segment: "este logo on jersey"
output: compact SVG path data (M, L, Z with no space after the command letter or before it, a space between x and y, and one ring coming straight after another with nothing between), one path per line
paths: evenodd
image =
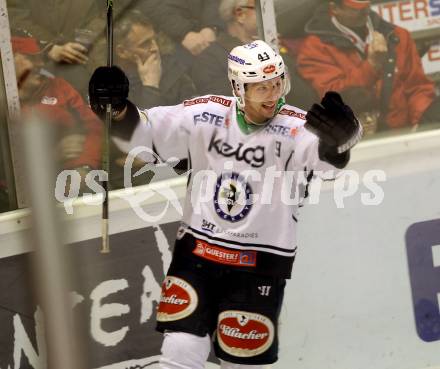
M190 284L184 280L176 277L167 276L162 286L162 290L157 315L157 321L163 322L170 321L174 321L185 318L194 312L198 304L198 297L196 292Z
M193 116L193 120L195 125L197 125L203 123L207 123L214 126L227 128L227 126L225 122L225 118L222 116L218 115L208 112L205 111L200 114L197 114Z
M285 137L295 138L299 131L299 127L294 127L279 125L268 125L265 129L264 127L264 132L268 134L279 135Z
M238 357L252 357L263 353L270 348L274 339L274 326L270 319L264 316L259 314L241 311L232 310L222 312L218 318L217 337L218 343L222 350L231 355Z

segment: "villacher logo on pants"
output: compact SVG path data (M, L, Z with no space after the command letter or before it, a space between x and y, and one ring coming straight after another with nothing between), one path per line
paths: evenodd
M198 297L196 292L190 284L184 280L176 277L168 276L163 283L161 296L157 314L157 321L163 322L180 320L192 314L198 305Z
M239 357L250 357L259 355L269 349L273 342L274 338L274 326L270 319L264 316L259 314L242 311L231 310L222 312L219 316L218 320L217 337L219 345L225 352L231 355Z

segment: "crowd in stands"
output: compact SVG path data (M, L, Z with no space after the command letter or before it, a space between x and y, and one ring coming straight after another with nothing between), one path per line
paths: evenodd
M300 75L311 84L320 97L328 90L339 91L349 104L353 105L359 114L373 109L378 117L377 130L400 128L410 126L415 129L421 124L438 121L440 116L440 98L436 97L434 83L425 76L417 48L408 31L385 21L377 13L370 11L370 1L358 0L335 0L320 5L305 26L306 36L298 53L297 68ZM366 100L371 101L371 104L362 104Z
M384 20L371 9L371 2L367 0L314 0L304 2L304 15L297 6L291 15L280 13L280 17L294 19L295 31L280 34L280 50L289 69L292 86L287 102L306 110L329 90L340 92L364 125L366 137L382 131L406 127L414 130L427 123L440 121L440 100L435 91L435 85L424 73L419 52L409 32ZM119 0L114 2L114 62L125 70L130 82L130 99L140 107L175 104L192 97L205 94L232 95L227 76L227 55L231 48L258 38L256 0ZM55 2L28 0L8 0L8 7L20 100L23 113L37 112L52 122L58 133L57 156L61 168L76 168L84 173L101 165L101 141L103 125L87 106L87 88L90 75L97 66L106 64L107 59L105 2L90 0L67 0ZM122 186L125 155L112 145L110 187L117 188ZM147 183L151 177L145 176L137 178L137 183Z

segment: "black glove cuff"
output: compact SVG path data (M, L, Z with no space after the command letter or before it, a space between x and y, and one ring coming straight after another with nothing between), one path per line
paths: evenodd
M318 152L320 160L324 161L330 164L339 169L343 169L348 163L350 159L350 149L340 154L337 152L337 148L330 146L326 144L320 140L318 148Z

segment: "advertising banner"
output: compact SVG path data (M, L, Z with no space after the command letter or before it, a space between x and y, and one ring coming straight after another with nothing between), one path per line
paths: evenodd
M394 1L377 4L371 7L386 20L401 27L406 29L411 32L426 30L432 30L440 34L440 0L409 0L405 1ZM432 46L422 59L423 66L426 74L432 74L440 71L440 42Z

